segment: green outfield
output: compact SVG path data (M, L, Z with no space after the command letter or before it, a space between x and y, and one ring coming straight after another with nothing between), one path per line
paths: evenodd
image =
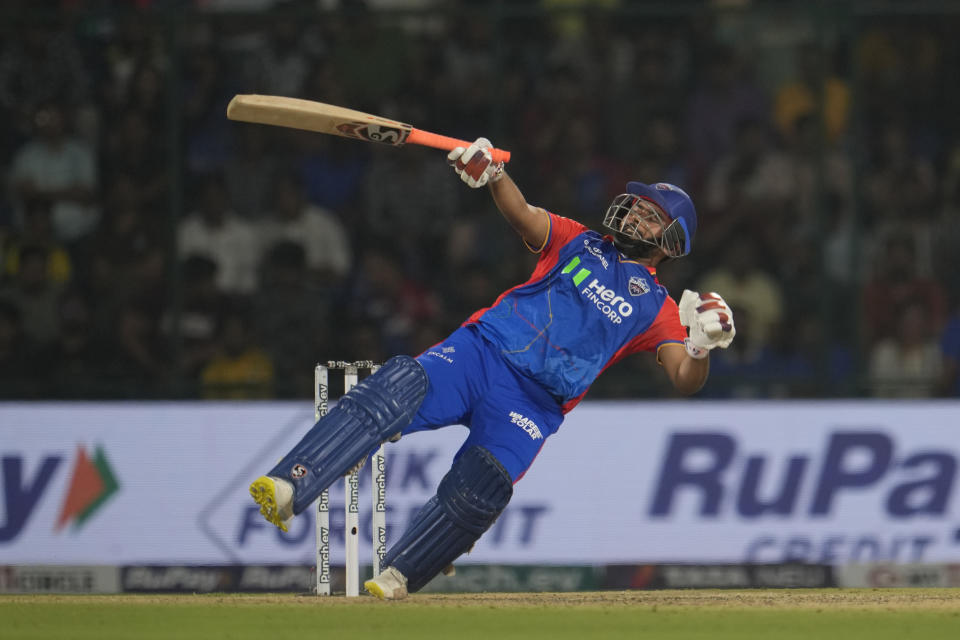
M352 599L280 594L260 595L106 595L100 596L0 595L0 639L72 639L153 638L261 640L271 639L344 638L387 640L541 638L557 640L588 638L710 639L715 640L754 638L815 640L831 638L875 640L913 638L923 640L960 638L960 589L822 590L713 591L707 590L513 594L418 595L401 602L381 602L368 597Z

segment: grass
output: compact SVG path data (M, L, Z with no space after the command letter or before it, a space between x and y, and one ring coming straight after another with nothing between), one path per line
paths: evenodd
M381 602L368 597L345 599L282 594L66 596L44 595L0 596L0 639L72 639L155 638L200 639L339 638L348 637L393 640L437 638L464 640L619 638L741 640L745 638L816 640L827 638L877 640L911 637L933 640L960 637L960 589L833 590L603 592L546 594L419 595L402 602Z

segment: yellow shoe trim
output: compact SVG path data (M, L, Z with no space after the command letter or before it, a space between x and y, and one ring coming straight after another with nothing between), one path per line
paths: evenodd
M288 531L286 522L280 519L278 512L276 492L276 484L272 479L266 476L261 476L250 485L249 491L254 500L260 507L260 513L267 521L276 526L284 532Z
M386 600L384 589L374 580L369 580L364 582L364 586L365 590L376 597L381 600Z

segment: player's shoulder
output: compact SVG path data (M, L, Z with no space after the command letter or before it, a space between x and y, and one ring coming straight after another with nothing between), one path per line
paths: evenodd
M548 236L544 248L550 252L555 252L569 246L571 242L590 229L578 221L547 211L549 222Z
M590 230L587 226L577 220L554 213L550 211L546 211L552 224L556 230L562 230L567 235L575 235Z

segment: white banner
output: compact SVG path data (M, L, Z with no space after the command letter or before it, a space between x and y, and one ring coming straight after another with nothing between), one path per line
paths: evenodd
M570 414L558 434L549 439L533 467L517 485L509 508L464 561L490 563L808 562L834 564L853 562L960 562L960 507L957 496L957 465L960 454L960 404L952 402L747 402L586 402ZM313 513L299 515L286 535L263 522L247 492L249 482L266 472L312 424L312 405L304 403L0 403L0 564L139 564L310 563L314 556ZM467 432L462 426L409 436L387 447L388 541L396 540L417 509L431 496ZM340 481L331 489L332 564L342 564L343 489ZM370 477L364 468L361 487L361 560L370 563Z

